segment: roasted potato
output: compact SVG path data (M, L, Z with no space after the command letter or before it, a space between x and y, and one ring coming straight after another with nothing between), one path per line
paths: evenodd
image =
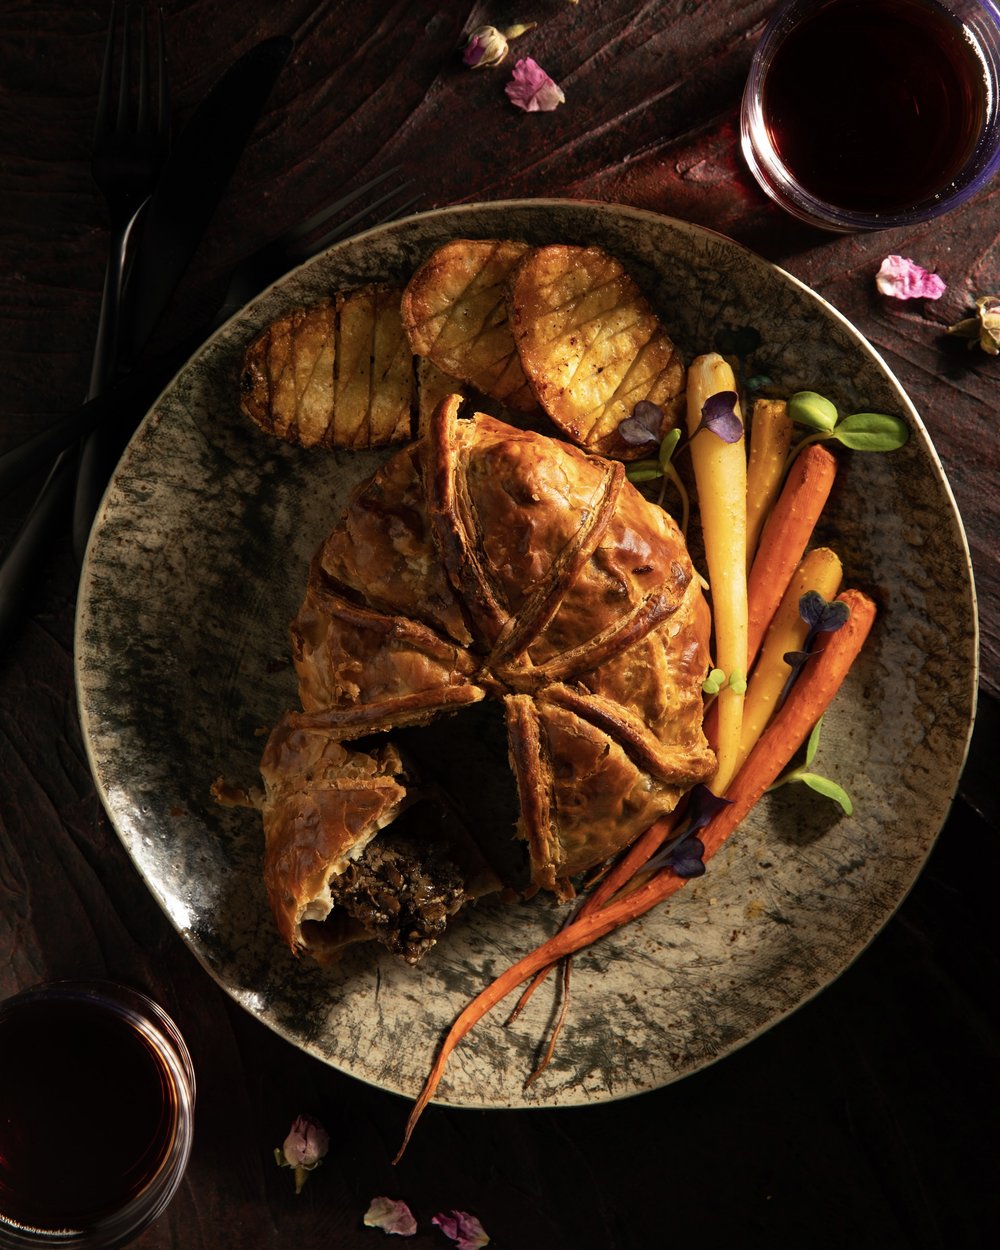
M660 435L661 439L681 418L685 379L684 363L639 288L617 260L597 247L554 245L530 250L512 272L508 297L509 320L523 369L544 411L566 436L586 449L626 460L649 454L649 447L629 445L620 435L617 427L632 415L638 401L649 400L665 410Z
M241 379L241 406L245 414L265 431L291 443L307 447L376 447L408 440L417 399L413 357L399 317L400 288L370 285L340 294L311 308L296 310L270 324L247 348Z
M404 291L401 308L404 327L414 353L428 359L444 373L459 379L515 411L528 412L537 408L537 401L523 373L507 318L505 291L512 269L529 250L526 244L512 241L458 239L440 246L411 278Z

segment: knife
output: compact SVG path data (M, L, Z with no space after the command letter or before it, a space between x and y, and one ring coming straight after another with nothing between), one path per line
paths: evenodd
M125 283L123 297L128 311L119 343L119 368L127 370L145 344L193 256L236 167L279 74L294 46L288 37L280 36L262 41L237 61L208 93L175 143L143 217L140 237ZM78 470L73 525L74 549L81 562L92 522L113 469L142 412L132 421L94 429L85 441Z
M145 343L194 253L292 47L292 40L280 35L257 44L227 71L197 108L179 138L148 206L123 298L123 325L132 327L123 347L130 362ZM62 520L77 483L77 549L82 555L91 523L112 467L108 462L117 447L118 454L146 408L139 403L140 386L134 408L117 400L116 420L98 442L91 433L85 473L76 471L76 451L68 444L58 458L24 524L0 562L0 639L9 629L28 598L28 583L47 541ZM99 420L101 398L93 400Z

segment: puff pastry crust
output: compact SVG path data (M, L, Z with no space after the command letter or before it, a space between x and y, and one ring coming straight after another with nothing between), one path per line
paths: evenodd
M709 613L678 527L626 480L623 465L481 414L462 420L457 395L440 404L421 439L392 456L354 495L345 513L314 556L305 597L290 630L303 710L286 714L265 751L264 779L274 797L288 781L281 751L310 749L318 760L305 770L321 780L322 801L336 807L333 833L317 818L313 844L278 799L265 808L269 889L281 930L293 946L304 944L300 921L325 906L320 899L348 851L376 834L403 800L399 771L389 746L366 767L341 745L370 734L421 723L487 698L503 701L510 759L520 802L519 834L528 845L533 882L564 899L574 896L572 878L621 850L716 767L702 729L702 682L708 667ZM330 780L347 761L352 772L345 785Z

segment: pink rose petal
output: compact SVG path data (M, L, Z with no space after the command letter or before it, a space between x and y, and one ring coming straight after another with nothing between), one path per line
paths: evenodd
M520 59L515 63L512 79L505 87L505 92L514 105L526 111L551 111L565 101L565 95L558 86L531 57Z
M946 289L946 285L938 275L929 272L911 260L897 255L889 255L883 261L876 277L876 286L881 294L898 299L909 299L920 298L939 299Z
M432 1224L441 1228L442 1232L454 1242L457 1250L479 1250L489 1244L490 1240L478 1219L467 1212L453 1210L446 1213L442 1212L432 1217Z
M407 1204L401 1200L394 1200L384 1196L374 1197L364 1217L364 1226L380 1228L387 1234L393 1234L403 1236L413 1236L417 1231L417 1223Z

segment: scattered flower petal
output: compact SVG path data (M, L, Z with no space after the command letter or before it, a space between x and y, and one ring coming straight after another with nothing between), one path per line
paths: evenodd
M296 1193L300 1193L309 1173L319 1165L329 1148L329 1136L322 1124L307 1115L300 1115L295 1119L281 1148L275 1150L275 1158L279 1166L294 1168L295 1175Z
M939 299L947 288L944 282L937 274L929 272L911 260L897 255L889 255L883 261L876 277L876 286L881 294L898 299L928 298Z
M631 446L643 446L649 444L660 444L660 432L664 418L663 408L647 399L636 403L631 417L627 418L619 424L618 431L624 442Z
M417 1231L417 1223L409 1207L401 1200L394 1200L384 1196L374 1197L364 1217L364 1225L382 1229L385 1233L403 1236L413 1236Z
M707 429L728 444L736 443L743 435L742 421L735 411L738 398L736 391L722 391L710 396L702 406L702 418L695 435L702 429Z
M508 41L505 35L495 27L490 25L482 25L470 33L462 58L464 63L471 68L483 68L500 64L508 54Z
M458 1250L476 1250L489 1244L490 1240L478 1219L468 1213L456 1210L445 1213L439 1213L432 1218L432 1223L441 1228L442 1232L454 1242Z
M948 327L947 332L969 339L967 346L971 349L978 345L985 352L995 356L1000 354L1000 296L980 296L976 301L977 314Z
M515 64L511 81L505 87L506 94L514 105L528 112L539 111L551 111L565 101L565 95L559 87L537 63L533 58L527 57L518 60Z

